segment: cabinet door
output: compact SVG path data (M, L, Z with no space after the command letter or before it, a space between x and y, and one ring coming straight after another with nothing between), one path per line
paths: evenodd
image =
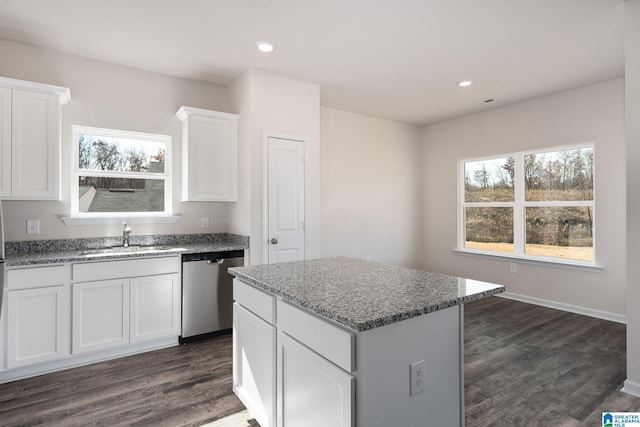
M276 331L275 327L264 321L238 304L234 302L233 333L233 385L234 391L252 415L262 427L275 427L275 399L276 395L275 376L275 359Z
M182 197L183 201L237 201L237 115L217 112L187 107L182 107L177 116L183 121L183 188Z
M4 88L0 88L0 176L0 197L7 197L11 195L11 93L11 89Z
M72 349L74 354L123 345L129 343L129 279L116 279L111 280L73 284L73 316Z
M136 342L156 338L171 336L176 336L180 334L181 309L180 274L169 274L134 278L130 279L131 304L130 323L130 334L131 342Z
M282 332L278 332L277 394L278 403L277 416L277 427L303 426L308 427L323 427L327 426L346 427L354 425L354 377Z
M55 359L69 354L69 320L70 316L68 286L63 286L50 287L8 292L7 357L7 367L11 368Z
M12 101L11 131L12 139L12 198L40 200L59 200L60 148L60 112L59 97L55 95L17 90L12 91Z

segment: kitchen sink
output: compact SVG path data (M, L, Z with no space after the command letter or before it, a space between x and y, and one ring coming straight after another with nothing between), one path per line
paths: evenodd
M92 249L88 249L80 251L80 255L88 257L93 257L109 255L115 256L136 253L149 253L168 252L181 251L185 248L166 246L137 246L133 245L128 247L120 246Z

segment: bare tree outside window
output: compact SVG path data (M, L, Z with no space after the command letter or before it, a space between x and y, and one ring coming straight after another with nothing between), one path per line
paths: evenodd
M170 139L166 136L95 128L73 127L77 145L77 161L75 171L77 187L73 190L77 195L77 212L89 214L96 213L167 213L167 196L170 176L167 172L166 163Z
M521 152L505 157L463 162L464 197L461 204L464 238L464 248L474 250L493 252L507 252L525 256L562 258L580 261L594 261L594 172L594 151L592 145L574 148L558 149L542 152Z

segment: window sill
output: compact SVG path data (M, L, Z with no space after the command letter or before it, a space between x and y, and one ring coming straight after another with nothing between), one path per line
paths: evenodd
M501 254L464 250L456 249L452 251L458 255L468 256L489 259L508 261L541 266L567 269L591 272L600 272L605 268L592 264L582 263L578 261L558 260L542 258L532 258L506 254Z
M116 217L61 217L61 219L65 225L73 226L80 225L98 225L121 224L125 222L128 224L151 224L172 223L176 223L180 217L176 216L132 216L130 217L122 216Z

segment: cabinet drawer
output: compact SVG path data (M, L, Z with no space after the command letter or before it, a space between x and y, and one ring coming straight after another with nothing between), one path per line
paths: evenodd
M42 287L64 284L67 280L67 266L63 265L55 265L57 266L37 267L33 267L17 269L11 269L7 271L8 290Z
M242 282L237 279L234 279L233 284L233 297L236 302L271 324L275 324L275 297L268 294L252 286Z
M124 260L104 261L73 264L72 275L72 280L76 282L81 282L113 279L117 278L146 276L159 274L178 273L181 271L181 265L180 256L173 256L171 257L164 257Z
M352 373L355 369L355 354L354 350L355 338L353 334L341 328L321 319L316 316L283 301L277 300L277 328L287 334L334 363L346 371Z

